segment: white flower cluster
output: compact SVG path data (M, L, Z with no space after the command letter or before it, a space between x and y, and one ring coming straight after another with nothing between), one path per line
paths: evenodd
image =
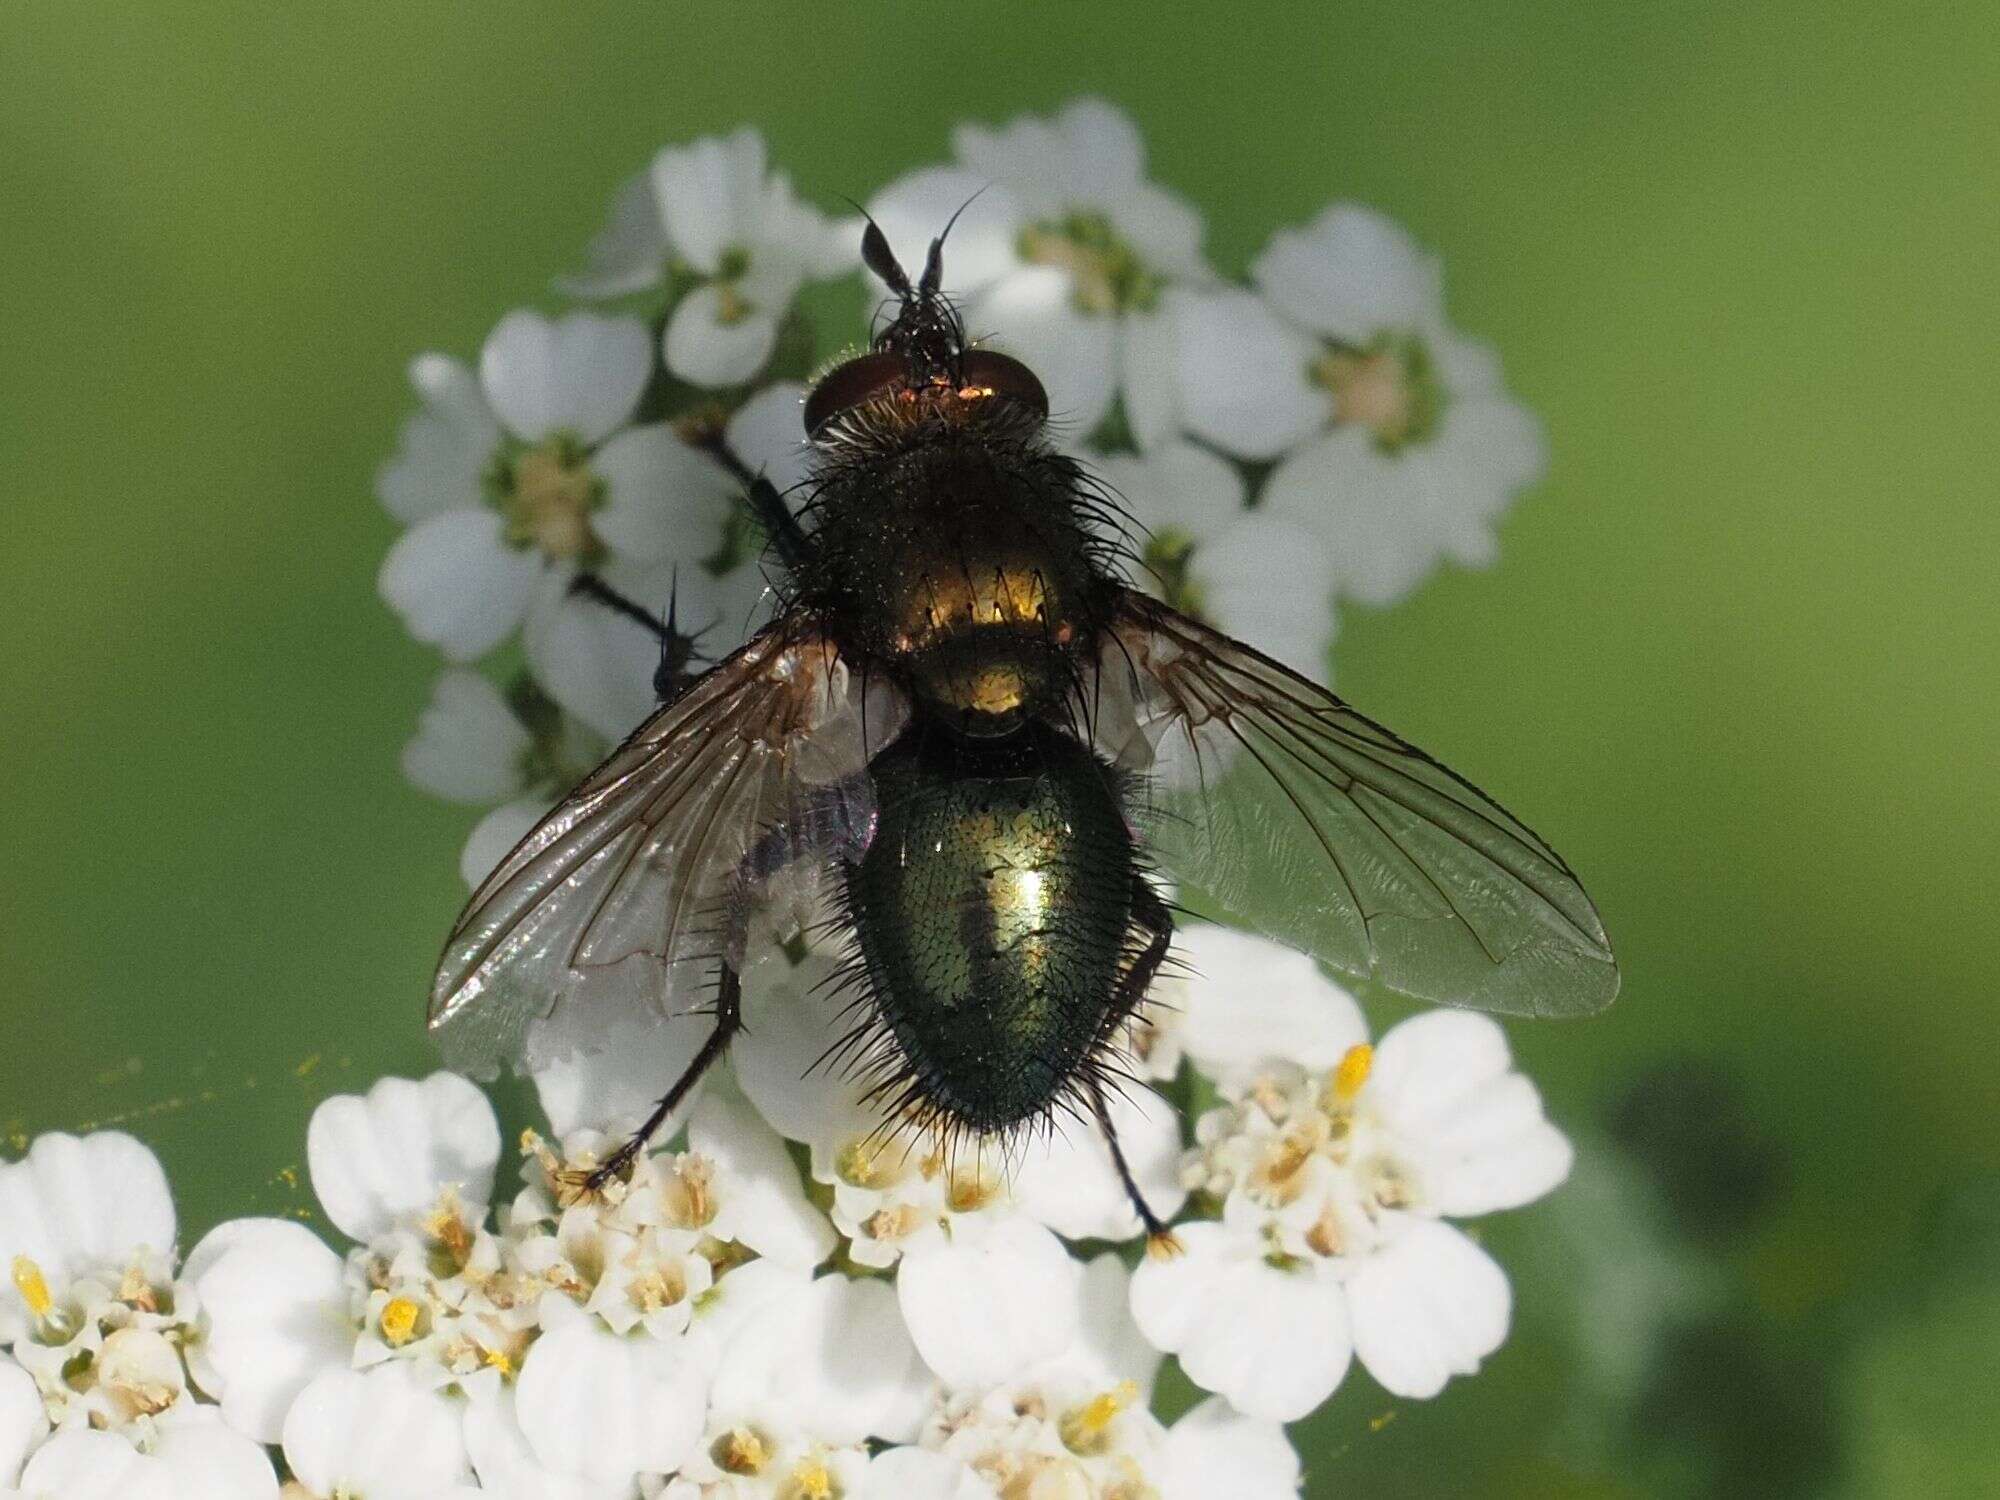
M1509 1324L1509 1286L1497 1264L1448 1221L1530 1201L1562 1180L1571 1156L1489 1020L1440 1011L1402 1022L1371 1047L1357 1006L1304 959L1257 937L1197 924L1183 934L1192 974L1168 980L1158 1021L1136 1040L1144 1071L1165 1078L1191 1063L1222 1097L1184 1150L1174 1110L1148 1089L1119 1105L1118 1124L1142 1188L1160 1212L1192 1211L1177 1227L1178 1253L1144 1242L1105 1146L1093 1130L1057 1129L1004 1158L888 1135L851 1085L808 1068L829 1034L824 1005L808 993L831 961L765 946L748 967L749 1029L667 1144L598 1194L581 1181L617 1138L580 1120L579 1099L619 1100L625 1055L540 1080L560 1144L524 1136L518 1190L495 1197L501 1133L483 1093L455 1075L390 1080L319 1106L306 1139L311 1187L344 1252L294 1218L237 1219L214 1228L176 1265L174 1208L157 1161L127 1135L46 1136L0 1174L0 1496L94 1500L131 1496L276 1497L283 1472L289 1500L419 1500L486 1492L567 1500L850 1500L1291 1496L1300 1470L1280 1424L1312 1411L1358 1358L1388 1391L1426 1397L1497 1349ZM1163 1354L1214 1395L1168 1426L1149 1407Z
M973 338L1021 357L1047 386L1057 438L1114 489L1138 526L1141 584L1314 677L1324 675L1338 600L1381 606L1407 594L1444 562L1491 562L1496 518L1544 465L1537 422L1505 393L1494 354L1448 324L1437 263L1381 213L1347 203L1275 235L1238 286L1207 266L1200 214L1149 176L1137 128L1111 104L1084 98L1052 117L954 131L954 160L893 181L867 207L909 265L953 217L944 278ZM556 280L557 291L625 311L511 312L493 330L474 369L442 354L420 356L410 372L421 405L377 483L384 506L408 528L382 564L380 591L415 636L450 662L404 761L410 778L432 794L494 809L467 846L463 870L474 880L650 706L658 648L642 626L571 590L583 571L701 635L704 657L733 648L758 619L760 537L738 500L747 476L762 472L783 492L806 475L800 403L812 372L866 338L863 326L816 330L796 299L806 284L861 276L859 220L831 218L803 201L748 129L663 151L620 191L581 271ZM464 666L498 659L513 676L504 690Z

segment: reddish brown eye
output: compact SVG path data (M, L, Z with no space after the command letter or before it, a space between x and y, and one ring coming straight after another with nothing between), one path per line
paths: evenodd
M837 366L818 382L805 402L803 418L808 438L813 437L828 422L842 413L887 393L904 380L908 364L903 356L889 352L876 352L857 357Z
M971 350L964 354L961 367L966 387L992 391L994 395L1020 403L1044 417L1048 415L1048 399L1041 381L1027 366L1009 356L988 350Z

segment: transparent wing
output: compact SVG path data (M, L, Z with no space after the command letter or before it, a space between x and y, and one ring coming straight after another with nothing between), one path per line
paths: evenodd
M1134 815L1147 845L1166 870L1222 902L1267 933L1347 972L1423 1000L1508 1014L1570 1017L1609 1005L1620 985L1616 963L1597 912L1568 866L1544 841L1471 784L1319 687L1252 649L1129 590L1119 602L1089 716L1100 752L1147 775Z
M777 868L809 852L836 854L866 835L872 811L864 770L871 750L899 731L902 706L880 686L866 693L823 637L792 620L780 620L708 672L650 718L510 853L474 893L445 944L432 989L428 1021L453 1067L484 1076L508 1061L535 1067L602 1046L607 1026L647 1006L663 1018L687 1012L705 993L728 938L725 914Z

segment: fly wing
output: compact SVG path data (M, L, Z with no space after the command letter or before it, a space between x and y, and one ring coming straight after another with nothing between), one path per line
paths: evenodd
M1225 904L1271 935L1345 972L1422 1000L1508 1014L1564 1017L1600 1011L1616 995L1620 976L1599 916L1570 868L1542 839L1475 787L1418 749L1266 656L1134 591L1121 592L1088 718L1101 753L1147 775L1134 815L1147 845L1168 871Z
M600 1046L608 1025L646 1006L663 1019L691 1010L724 952L727 909L781 862L812 852L835 854L866 838L872 816L865 769L871 748L897 733L902 705L879 687L870 696L823 637L794 618L774 623L663 706L515 847L475 891L445 944L431 992L428 1022L452 1066L484 1077L509 1061L533 1068Z

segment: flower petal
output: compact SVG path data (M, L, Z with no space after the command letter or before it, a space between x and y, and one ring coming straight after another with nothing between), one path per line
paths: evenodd
M1370 1374L1392 1394L1423 1399L1436 1395L1452 1375L1470 1375L1505 1339L1511 1316L1511 1289L1500 1266L1459 1230L1441 1221L1397 1215L1385 1245L1365 1260L1347 1282L1355 1352Z
M1324 425L1331 413L1327 396L1310 385L1306 375L1317 350L1310 340L1284 325L1263 301L1247 291L1231 289L1212 292L1170 291L1165 302L1177 337L1178 381L1183 423L1190 432L1229 453L1252 460L1274 458Z
M647 424L618 433L592 456L592 469L606 484L606 503L591 521L596 534L620 556L643 565L675 560L692 569L721 548L725 527L741 487L716 460L685 442L667 424Z
M1396 1136L1398 1152L1412 1162L1427 1208L1450 1216L1470 1216L1523 1205L1548 1193L1566 1177L1575 1156L1566 1138L1545 1118L1535 1086L1512 1069L1504 1033L1490 1017L1436 1010L1407 1019L1386 1033L1377 1047L1366 1088L1371 1105Z
M256 1444L216 1422L196 1421L164 1426L150 1454L142 1454L121 1434L77 1428L58 1434L34 1454L21 1477L21 1494L29 1500L57 1497L61 1500L277 1500L278 1482L268 1457Z
M378 591L417 641L438 647L449 660L462 663L486 654L520 623L544 565L538 552L506 546L503 519L497 512L482 507L447 510L420 521L393 544L378 574Z
M491 680L468 670L447 670L434 680L430 702L419 717L417 732L403 748L402 767L406 778L420 789L447 800L486 805L518 794L523 785L523 766L533 741Z
M818 1062L831 1038L831 1017L818 986L835 974L836 960L823 944L795 966L776 948L763 949L744 973L745 1029L731 1046L731 1065L746 1095L777 1132L791 1140L809 1143L834 1139L850 1129L860 1135L874 1128L880 1117L860 1104L861 1087Z
M1261 502L1273 512L1299 520L1322 538L1334 563L1333 586L1342 596L1382 608L1404 597L1438 565L1444 540L1458 524L1449 512L1450 497L1437 490L1432 450L1411 448L1399 455L1383 454L1365 432L1337 427L1288 456L1267 480Z
M799 1431L828 1446L859 1444L870 1437L903 1442L914 1437L925 1413L932 1381L905 1331L894 1293L884 1281L832 1275L811 1282L784 1299L767 1305L740 1329L723 1358L711 1395L711 1409L725 1420Z
M515 1391L504 1386L468 1405L464 1417L464 1434L468 1455L482 1491L516 1500L631 1500L631 1483L599 1483L580 1476L560 1474L539 1464L517 1420Z
M379 1080L365 1096L335 1095L320 1103L309 1123L307 1150L309 1171L315 1192L329 1219L349 1237L362 1242L434 1207L445 1188L454 1189L467 1208L477 1213L490 1199L500 1142L494 1110L477 1087L454 1074L438 1071L420 1082L392 1077Z
M1251 266L1253 280L1294 322L1331 337L1360 344L1384 329L1414 330L1434 328L1442 319L1442 295L1438 268L1402 227L1383 214L1355 203L1336 203L1305 227L1278 231Z
M746 126L725 137L705 137L687 146L661 149L651 167L651 180L670 238L688 263L706 276L718 273L725 250L742 247L755 219L755 209L766 182L766 148L760 132Z
M474 826L462 850L459 863L460 874L468 888L476 888L508 852L539 822L553 804L546 797L532 796L506 803L492 810Z
M1301 1478L1300 1460L1280 1425L1244 1416L1219 1397L1212 1397L1186 1412L1168 1431L1161 1460L1162 1500L1209 1500L1224 1493L1239 1500L1290 1500L1298 1494Z
M341 1258L302 1225L272 1218L225 1222L205 1236L189 1259L187 1277L195 1287L203 1314L203 1338L189 1352L190 1365L201 1388L220 1403L222 1416L236 1430L261 1443L279 1442L286 1414L299 1392L323 1370L345 1368L353 1355L356 1333L347 1316L347 1295Z
M403 425L398 452L379 469L375 489L387 512L407 524L442 510L479 505L483 497L483 476L499 444L502 431L473 372L460 361L440 354L422 354L412 361L408 377L422 405Z
M1198 1068L1226 1087L1274 1061L1287 1060L1311 1071L1335 1066L1351 1047L1368 1039L1366 1024L1357 1004L1306 956L1264 937L1209 923L1189 923L1175 936L1186 975L1164 975L1148 1001L1159 1009Z
M50 1429L43 1402L32 1377L12 1360L0 1356L0 1487L14 1484L28 1455L42 1442Z
M518 310L505 316L487 339L481 355L480 378L492 407L513 435L531 443L563 432L589 445L599 442L632 415L651 372L651 339L639 319L577 311L553 320L531 311Z
M726 436L730 448L753 470L760 472L784 496L803 480L814 453L806 440L802 423L805 386L796 382L777 382L749 398L728 421Z
M1111 454L1095 460L1095 466L1118 493L1132 519L1156 536L1171 531L1197 544L1223 532L1245 516L1245 485L1237 467L1205 448L1182 440L1163 443L1143 455Z
M1081 1317L1077 1337L1054 1360L1030 1373L1023 1384L1058 1385L1103 1390L1131 1379L1149 1402L1162 1357L1137 1328L1130 1311L1130 1274L1116 1252L1106 1251L1085 1264L1080 1289Z
M55 1289L92 1263L124 1259L140 1248L171 1253L176 1237L175 1211L165 1176L154 1154L130 1134L103 1130L81 1137L59 1132L38 1136L22 1161L0 1166L0 1270L25 1255ZM0 1296L10 1314L18 1307L19 1293L10 1278Z
M957 1457L917 1447L895 1447L875 1455L855 1500L993 1500L996 1490Z
M797 1170L780 1138L735 1088L711 1088L687 1121L689 1148L712 1161L727 1180L725 1209L732 1238L766 1258L807 1270L825 1260L835 1249L839 1238L830 1222L807 1198Z
M701 1435L706 1383L682 1346L649 1338L619 1338L592 1317L581 1315L543 1333L526 1354L517 1384L516 1418L539 1464L561 1473L579 1475L601 1483L623 1483L640 1471L669 1472L675 1470Z
M1131 312L1118 321L1118 383L1122 393L1127 424L1138 447L1147 451L1177 433L1181 422L1180 333L1172 311Z
M931 1370L949 1385L979 1389L999 1384L1058 1353L1072 1340L1081 1321L1081 1269L1049 1230L1024 1215L999 1218L978 1233L914 1245L902 1258L896 1281L897 1297L913 1342Z
M551 578L538 596L523 635L524 654L535 680L557 704L613 745L620 741L658 706L655 678L660 658L660 642L655 632L583 595L572 592L560 578ZM613 563L601 572L606 583L629 599L657 609L664 619L671 601L685 630L696 630L716 619L720 613L718 584L698 563L642 567Z
M1259 511L1241 514L1236 523L1198 548L1191 562L1205 619L1223 633L1246 641L1310 679L1324 682L1328 676L1327 657L1335 626L1331 586L1332 564L1327 548L1309 529L1288 518Z
M1313 1411L1340 1383L1352 1356L1345 1297L1337 1281L1302 1270L1281 1270L1266 1262L1259 1237L1214 1223L1194 1223L1177 1228L1182 1254L1142 1262L1131 1279L1131 1305L1138 1326L1155 1347L1177 1355L1188 1377L1250 1415L1277 1422L1293 1421Z
M657 1099L685 1070L714 1028L706 1016L687 1014L666 1019L649 1013L620 1016L602 1035L602 1049L564 1059L533 1072L538 1099L558 1140L584 1128L617 1138L631 1134L646 1117ZM660 1139L670 1137L686 1116L683 1108L660 1131Z
M283 1454L294 1475L314 1494L352 1493L373 1500L426 1500L429 1492L461 1482L468 1474L459 1409L444 1395L424 1388L405 1364L393 1361L365 1372L343 1369L320 1374L298 1395L283 1423Z
M556 290L577 297L606 299L656 287L663 278L668 247L650 171L642 171L625 180L614 196L605 225L586 247L584 270L555 278Z
M789 297L779 302L759 301L744 311L729 304L724 289L712 283L689 290L675 307L664 332L663 353L668 368L680 378L711 389L745 385L762 370L775 348L779 323Z

